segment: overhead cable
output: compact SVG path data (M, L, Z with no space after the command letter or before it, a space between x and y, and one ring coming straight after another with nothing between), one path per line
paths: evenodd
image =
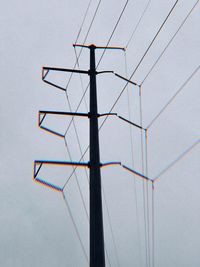
M141 85L145 82L150 73L152 72L154 68L162 57L165 52L170 45L181 29L193 11L199 2L199 0L196 1L196 2L191 9L185 18L182 22L181 24L170 40L167 44L164 49L155 62L150 69L141 83Z
M110 36L107 42L106 47L108 46L114 34L119 23L126 8L129 1L130 0L127 0L122 10L118 19ZM80 102L79 100L78 107L75 109L78 110L78 108L79 108L81 104L84 99L85 95L86 94L90 84L88 82L88 84L84 92L83 93L83 97L82 95ZM100 59L97 64L96 68L98 67L105 53L106 48L105 48L100 58ZM75 66L74 65L74 69L75 67L76 66L79 59L80 53L79 54L77 57L77 60ZM69 127L70 127L73 120L73 117L66 132L66 134L69 129ZM96 10L95 15L99 7L101 1L100 0ZM85 44L86 39L85 37L84 42ZM67 90L68 85L68 83L66 89ZM66 90L66 93L68 92ZM82 52L82 47L81 50Z
M150 246L151 248L150 235L150 212L149 201L150 203L149 194L149 184L147 179L146 184L146 199L147 215L147 226L148 242L148 253L149 267L151 264L151 253ZM145 150L145 174L148 178L148 149L147 144L148 146L147 141L147 131L145 131L145 142L144 146Z
M149 129L153 124L160 116L173 101L185 87L192 78L197 72L200 68L200 64L192 73L187 79L180 87L177 91L164 106L159 112L148 125L146 128L147 129Z
M108 46L114 34L121 19L123 15L128 4L129 0L126 0L125 4L116 23L110 36L107 42L106 47ZM106 49L107 48L105 48L97 64L96 68L98 68L99 65L105 53Z
M142 266L142 255L141 240L140 225L139 221L139 217L138 198L138 194L136 188L136 178L134 174L134 194L136 219L137 223L137 233L139 256L140 266ZM134 152L134 145L132 131L133 128L129 124L129 131L131 143L131 155L132 167L134 170L135 165ZM131 120L131 114L130 97L129 90L127 90L127 94L128 110L128 116L130 122ZM127 59L126 55L126 51L125 51L124 56L125 68L125 72L127 78L128 76ZM135 83L131 82L133 85L137 85ZM124 79L124 77L121 78ZM134 121L134 116L133 119ZM126 78L125 79L126 81ZM141 124L140 125L141 127Z
M132 33L125 47L127 48L125 49L127 49L135 34L144 16L150 4L151 0L150 0L146 3L148 4L146 5L144 10L141 15Z
M146 50L142 57L135 68L130 77L128 80L131 80L137 70L144 59L146 55L150 49L157 37L160 32L164 26L166 22L170 16L172 12L177 4L179 0L177 0L171 9L164 21L157 32L153 39ZM120 93L111 107L110 111L111 113L113 109L119 100L126 88L129 82L127 81ZM100 127L101 128L107 119L107 116L102 123Z
M148 180L143 180L143 208L144 226L144 230L145 228L144 235L145 235L144 238L145 242L146 264L147 267L150 267L150 263L149 256L150 256L149 249L149 240L148 227L149 229L148 222L147 205L148 201L147 197L147 193L148 187L147 189L148 184ZM144 146L143 133L144 132L140 131L141 149L141 154L142 172L145 176L146 175L144 167ZM140 124L142 127L143 123L143 119L142 104L142 96L141 85L139 88L139 100L140 118Z
M99 8L102 0L99 0L99 1L96 8L93 16L89 26L83 42L84 45L87 39L93 24L97 14ZM79 59L82 52L82 48L81 47L79 54L76 59L76 60L73 68L74 70L77 65ZM66 93L67 95L67 90L71 81L73 74L74 73L71 73L67 83L66 86ZM77 37L75 43L76 45L76 43L78 40L78 39ZM87 8L86 12L88 10ZM78 34L77 36L78 38Z
M131 77L129 78L131 79L139 67L140 65L143 61L148 52L152 46L154 42L164 26L170 16L172 12L176 6L179 0L176 0L176 1L170 11L165 19L158 30L156 34L147 48L145 52L140 60L132 73Z
M172 167L184 157L190 152L200 143L200 139L199 138L196 142L189 147L182 153L173 161L158 174L156 176L154 179L154 181L155 181L159 179L160 179L160 177L164 174Z
M106 209L108 217L109 226L111 233L112 240L114 247L114 249L116 257L117 266L120 267L119 260L118 252L115 239L114 233L111 221L111 218L107 202L105 191L103 186L102 185L103 197L105 204Z
M76 44L79 38L84 24L89 10L92 0L90 0L86 9L86 12L85 13L81 24L76 38L75 42Z
M83 252L86 260L88 264L89 267L89 261L87 253L82 241L80 234L78 230L78 228L76 224L73 216L69 205L64 193L63 191L62 195L66 206L72 222L73 224L73 226L74 228L79 241Z
M83 195L83 193L81 189L80 184L78 180L78 178L76 172L74 170L75 180L78 188L78 189L81 199L83 206L87 219L89 218L88 212L86 206L85 201ZM66 146L69 157L72 162L72 158L71 153L68 147L67 143L66 138L64 138L65 142L65 146ZM63 191L68 181L67 179L67 182L64 184L63 189ZM72 168L75 170L74 165Z

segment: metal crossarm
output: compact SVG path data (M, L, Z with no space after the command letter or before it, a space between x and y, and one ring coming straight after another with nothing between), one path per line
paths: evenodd
M60 161L42 160L36 160L34 163L34 170L33 177L34 181L35 181L41 184L57 191L63 191L65 185L62 187L56 185L40 177L38 177L40 171L43 165L57 165L68 166L85 167L89 167L89 164L86 162L76 162ZM38 169L37 170L37 165L39 165Z
M87 118L89 117L89 113L70 112L51 111L41 110L38 114L38 125L41 129L46 131L50 133L58 136L64 138L65 136L65 135L53 130L46 126L42 125L42 124L44 120L47 115L51 115L68 116L72 116L87 117Z
M89 48L89 50L92 46L94 49L114 49L121 50L125 51L125 47L119 47L115 46L117 47L111 46L97 46L93 44L87 45L77 44L73 44L73 47L78 47Z
M118 115L117 113L105 113L97 115L100 117L107 116L116 116L120 119L138 128L142 130L146 130L146 129L139 125L130 121L123 117Z
M119 116L117 115L118 118L136 127L142 130L146 130L144 128L139 125L136 124L128 120L121 116Z
M43 78L42 80L46 83L50 85L63 91L67 91L65 90L67 89L60 86L48 81Z
M104 162L106 163L101 163L101 167L105 167L113 165L120 165L121 167L121 162Z
M63 190L63 188L48 182L40 178L35 178L35 181L45 186L50 187L50 188L60 192L64 191Z
M50 71L50 70L54 71L67 72L71 72L85 74L89 74L89 71L81 70L70 69L62 68L48 67L43 67L43 70Z
M40 129L44 130L50 133L60 137L63 138L65 137L65 135L53 130L46 126L42 125L43 122L45 118L48 113L49 112L40 112L39 110L38 117L38 127L40 127Z
M117 113L105 113L101 114L98 114L99 117L108 116L117 116Z
M48 114L59 115L74 116L87 117L89 116L88 113L71 112L55 111L50 111L43 110L39 111L39 116L43 114L45 115Z
M132 84L136 86L139 86L137 83L130 80L116 73L114 73L114 75L126 81L127 82Z
M65 137L65 135L50 129L50 128L40 125L39 128L40 126L40 130L41 129L55 135L60 137L63 138Z
M35 162L36 166L38 164L43 164L56 165L77 166L84 167L88 167L89 163L87 162L78 162L60 161L44 160L36 160Z
M109 73L115 73L112 71L98 71L100 72L96 72L96 74L100 74Z
M148 177L138 172L133 169L130 168L123 164L122 163L122 167L127 170L136 175L142 178L143 179L147 180L148 181L153 182L153 179L151 179Z

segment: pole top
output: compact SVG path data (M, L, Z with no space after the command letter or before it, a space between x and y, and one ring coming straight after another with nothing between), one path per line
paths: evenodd
M87 45L77 44L73 44L73 47L80 47L92 49L116 49L125 51L125 47L115 46L117 47L113 46L97 46L94 44Z
M88 48L95 49L96 47L96 45L92 44L88 46L90 47Z

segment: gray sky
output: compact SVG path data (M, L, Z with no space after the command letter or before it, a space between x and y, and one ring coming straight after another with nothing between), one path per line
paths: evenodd
M0 177L1 181L0 198L0 265L5 267L32 266L36 267L75 266L88 266L62 195L34 182L32 178L34 159L58 160L70 160L64 140L39 129L37 123L39 110L52 110L69 111L65 93L42 82L41 77L42 66L49 66L73 68L76 58L72 45L75 41L89 1L51 0L37 1L11 0L2 2L0 12L0 47L1 93L0 118L1 123L0 142ZM154 221L155 237L155 266L161 267L200 266L199 252L200 248L199 235L200 212L199 177L200 166L199 161L200 146L198 144L184 157L160 177L155 183L155 216ZM200 9L199 2L149 75L144 79L148 72L180 26L196 1L180 0L132 79L139 84L144 80L142 87L142 126L147 127L159 112L199 66L200 56L200 44L199 29ZM146 265L143 181L119 167L102 168L103 197L106 201L109 212L109 216L103 200L105 241L107 253L107 266L143 266L152 267L152 190L149 184L149 212L150 266ZM155 177L180 155L199 139L200 126L199 121L200 107L199 68L174 100L151 126L148 131L148 177ZM98 70L112 70L124 76L130 76L137 65L175 1L156 1L152 0L138 28L128 46L126 53L127 70L125 64L125 54L121 51L106 51ZM116 118L109 118L100 131L101 155L102 162L117 160L133 168L133 157L135 170L142 172L141 132ZM126 1L102 1L86 41L87 44L106 45ZM114 46L126 46L135 27L148 1L130 0L110 43ZM77 185L76 177L72 176L64 191L85 248L88 255L88 222ZM110 74L98 76L99 112L108 112L124 86L125 82ZM130 85L124 92L113 111L139 124L140 122L139 90L137 86ZM85 90L89 77L83 77L81 82L79 75L74 75L68 88L68 98L74 111L82 95L82 83ZM42 170L43 178L61 185L66 182L71 169ZM73 160L78 161L81 156L73 126L65 137ZM83 152L88 144L88 120L77 119L76 124ZM82 43L84 39L98 3L94 0L91 4L79 38L78 43ZM86 206L88 206L88 182L84 170L77 170L77 176ZM69 123L69 118L50 120L45 121L55 130L65 131ZM67 84L70 75L56 75L51 72L47 78L63 86ZM86 48L80 56L80 68L88 70L89 66L89 52ZM86 112L87 97L78 110ZM116 245L115 249L109 223L109 217ZM97 51L97 63L103 51ZM133 151L131 149L131 134ZM86 154L85 161L89 160Z

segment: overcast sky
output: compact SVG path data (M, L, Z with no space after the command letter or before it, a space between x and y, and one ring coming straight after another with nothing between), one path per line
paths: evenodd
M77 57L72 46L75 41L85 14L89 1L84 0L44 0L40 1L10 0L1 3L0 16L0 71L1 75L0 106L0 151L1 155L0 166L0 265L6 267L59 267L63 266L76 267L88 266L87 261L62 194L32 181L34 160L68 160L79 161L81 154L74 129L72 124L66 136L66 140L70 153L70 157L63 139L38 128L38 110L53 110L66 111L75 110L88 83L88 76L74 75L67 89L68 103L65 92L44 83L41 78L42 66L73 68ZM199 142L194 148L162 175L155 183L154 232L155 248L154 255L155 265L153 266L152 239L152 189L149 183L149 245L145 240L145 234L143 181L118 166L102 169L105 244L106 248L106 266L179 267L200 266L200 247L199 237L200 209L199 180L200 166L199 162L200 148ZM199 139L200 125L199 121L200 109L199 101L200 97L199 87L200 37L199 32L200 10L199 1L179 0L172 13L132 78L138 84L142 83L142 125L145 129L179 89L181 90L170 104L149 128L147 149L148 153L148 176L153 179ZM121 75L130 77L176 0L160 1L152 0L131 40L129 40L149 1L145 0L130 0L108 45L127 47L126 53L120 50L106 51L98 68L100 70L112 70ZM101 161L118 161L142 173L141 132L114 117L109 117L100 131ZM84 204L88 210L88 182L85 170L77 170L77 176L73 175L65 188L64 193L87 255L89 255L88 219L85 212ZM125 4L125 0L102 0L85 43L105 46L109 39ZM126 83L112 74L103 74L98 76L99 113L108 113ZM113 111L140 125L140 102L138 86L129 85L123 93ZM63 186L73 169L67 168L46 169L42 167L41 172L42 179ZM83 153L88 145L88 119L75 119L76 126ZM92 0L77 43L83 43L99 1ZM53 119L48 117L45 122L47 126L64 133L69 125L70 118L57 118ZM49 72L47 79L65 87L69 79L69 74L56 74ZM80 69L89 69L89 49L84 49L80 57ZM78 111L87 112L89 100L87 94ZM198 3L174 38L170 41L196 2ZM146 75L164 50L163 54L148 76ZM96 50L97 63L103 51ZM82 197L77 185L81 187ZM80 53L80 47L75 52ZM86 154L85 161L89 161ZM145 146L143 153L145 158Z

